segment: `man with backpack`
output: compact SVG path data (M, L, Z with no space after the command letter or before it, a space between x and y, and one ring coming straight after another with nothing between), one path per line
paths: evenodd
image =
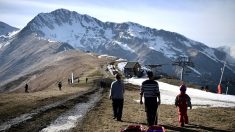
M191 107L189 108L192 109L191 101L190 97L186 94L186 87L184 84L180 86L180 94L177 95L175 101L175 106L178 107L178 117L179 125L180 127L184 127L185 124L188 124L187 108L187 107Z

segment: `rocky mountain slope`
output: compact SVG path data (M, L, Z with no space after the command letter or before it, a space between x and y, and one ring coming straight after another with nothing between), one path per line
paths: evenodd
M19 29L11 26L5 23L0 21L0 48L4 46L5 45L9 44L10 39L17 33L19 32Z
M162 64L162 72L166 73L173 76L176 76L177 67L171 65L179 56L190 57L194 64L194 67L189 67L190 74L184 76L185 80L202 84L217 85L219 81L221 73L221 67L223 67L223 62L227 56L225 52L217 49L211 48L202 43L190 39L177 33L145 27L139 24L130 22L122 23L103 22L97 19L87 15L82 15L76 12L63 9L59 9L49 13L41 13L29 22L25 28L20 31L19 35L24 36L34 33L38 38L42 38L48 41L52 41L66 43L75 49L103 54L107 54L127 59L130 61L139 61L142 65L153 64ZM235 66L233 65L227 64L224 72L225 80L235 78ZM205 79L210 81L202 83ZM3 63L0 66L1 67Z

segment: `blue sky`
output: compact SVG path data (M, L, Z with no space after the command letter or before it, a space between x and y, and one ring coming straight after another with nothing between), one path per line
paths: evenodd
M0 20L10 25L20 28L22 28L39 13L52 11L59 8L63 8L83 14L87 14L104 22L108 21L121 23L129 21L141 24L142 25L153 28L166 30L179 33L189 38L203 43L211 47L215 47L224 45L235 46L235 0L0 0Z

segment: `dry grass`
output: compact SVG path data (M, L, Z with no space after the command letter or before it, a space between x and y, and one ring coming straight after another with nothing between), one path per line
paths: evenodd
M59 91L59 90L56 86L49 89L41 91L30 93L18 93L4 94L0 94L0 115L1 121L7 120L7 119L15 117L21 114L29 112L34 109L38 108L44 105L52 103L75 94L78 94L79 92L87 90L90 87L62 87L62 91Z
M94 82L93 83L94 79L101 78L100 73L105 74L103 70L100 68L98 64L95 64L96 67L92 67L90 63L90 66L88 66L84 69L81 69L84 67L77 67L76 71L82 71L82 73L80 77L80 81L79 83L75 82L73 85L69 85L66 79L63 80L63 82L62 91L59 90L57 86L57 82L55 81L51 84L45 89L41 90L34 90L30 89L34 86L29 85L29 93L25 93L23 92L23 88L16 92L12 93L0 93L0 123L1 123L8 120L9 119L13 118L25 113L32 111L32 110L40 107L63 99L73 95L75 94L79 94L80 92L85 91L92 87ZM43 78L46 79L44 74L44 77L36 79L34 80L37 82L33 82L30 84L36 84L40 81L37 81ZM95 77L89 77L87 76L94 75L98 72L100 74ZM88 82L87 85L85 79L87 77L88 77ZM43 83L47 83L48 85L48 81L42 81ZM50 78L52 75L50 76L46 76Z
M108 99L108 92L105 93L102 100L100 102L94 109L90 111L84 120L82 124L79 125L72 131L81 132L81 131L88 132L94 131L99 132L119 132L123 128L131 124L140 124L146 127L146 119L144 110L144 106L139 105L138 103L133 100L139 99L139 92L135 86L128 85L126 90L125 97L122 122L117 121L112 119L112 111L111 100ZM183 128L178 128L177 115L177 109L172 105L161 105L159 111L159 124L163 125L167 131L187 131L191 132L202 131L207 131L211 132L218 131L225 131L223 132L231 131L235 131L235 110L231 108L209 108L193 109L188 111L189 118L190 124Z

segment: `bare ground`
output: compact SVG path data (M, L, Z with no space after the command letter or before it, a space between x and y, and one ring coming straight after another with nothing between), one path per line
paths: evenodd
M106 89L107 92L104 94L102 99L96 107L88 113L82 124L80 124L72 131L79 132L89 132L93 131L100 132L119 132L121 129L126 127L131 124L140 124L147 128L146 123L146 119L144 110L144 106L140 105L133 100L139 99L139 92L135 86L129 84L125 87L127 88L125 95L124 107L123 114L123 119L122 117L123 122L119 122L113 119L112 118L112 109L111 102L108 98L108 89ZM159 111L159 124L165 127L166 131L172 132L177 131L182 131L195 132L199 131L214 132L231 132L235 131L235 108L203 108L193 109L188 111L189 120L189 124L182 128L178 127L177 116L177 109L172 105L165 105L161 104Z

